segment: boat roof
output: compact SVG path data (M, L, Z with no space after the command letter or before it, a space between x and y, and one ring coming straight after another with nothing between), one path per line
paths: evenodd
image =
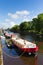
M29 44L33 44L33 43L23 39L19 38L11 38L20 44L24 45L24 43Z

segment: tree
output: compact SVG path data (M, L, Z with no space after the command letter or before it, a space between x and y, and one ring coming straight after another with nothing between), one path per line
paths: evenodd
M38 32L42 32L43 30L43 14L40 14L36 17L38 18L33 18L32 21L33 25L32 23L33 30L34 30Z
M22 22L20 25L20 31L23 32L27 32L29 28L29 26L28 22L24 21L26 22Z
M30 31L31 29L32 33L34 31L40 33L40 32L43 33L43 13L40 14L36 17L38 18L33 18L32 21L27 21L29 22L25 21L23 22L19 25L20 26L16 25L11 28L11 30L15 32L19 32L20 31L22 33L26 33Z
M32 20L33 25L31 26L33 26L33 30L36 31L40 32L38 31L40 31L40 26L38 18L33 18L33 22Z
M43 32L43 13L42 13L38 15L38 18L40 26L40 32Z
M14 25L11 29L11 31L15 32L19 32L19 25Z

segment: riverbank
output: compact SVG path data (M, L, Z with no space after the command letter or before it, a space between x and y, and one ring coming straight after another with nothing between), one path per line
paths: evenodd
M1 39L0 41L0 65L3 65L3 59L2 50Z

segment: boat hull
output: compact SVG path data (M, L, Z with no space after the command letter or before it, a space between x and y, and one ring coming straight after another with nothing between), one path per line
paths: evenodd
M32 53L38 52L38 46L35 47L37 48L23 48L21 44L20 46L19 43L18 43L13 40L12 39L13 44L17 47L22 51L27 53L31 52Z
M33 52L38 52L38 46L35 47L37 48L21 48L22 51L26 52L30 52L35 53Z

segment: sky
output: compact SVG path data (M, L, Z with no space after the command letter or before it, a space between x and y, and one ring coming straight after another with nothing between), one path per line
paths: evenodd
M19 25L21 22L26 21L30 21L34 18L37 17L38 14L43 13L43 0L0 0L0 28L10 28L14 26L15 25Z

